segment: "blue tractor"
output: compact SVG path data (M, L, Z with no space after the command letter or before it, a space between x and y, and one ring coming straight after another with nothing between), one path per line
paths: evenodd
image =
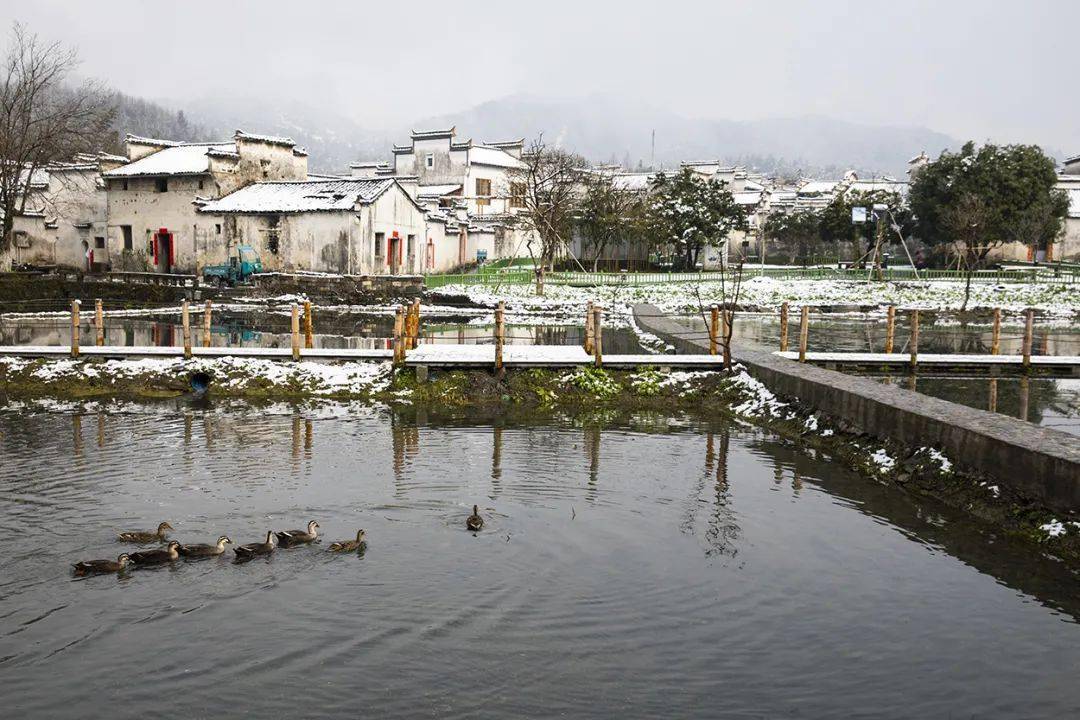
M250 245L242 245L237 248L237 253L231 256L226 264L203 267L203 279L206 283L218 286L231 286L249 281L251 275L262 272L263 268L259 256Z

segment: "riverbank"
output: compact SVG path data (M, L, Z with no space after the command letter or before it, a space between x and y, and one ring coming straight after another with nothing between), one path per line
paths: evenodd
M588 367L571 370L514 370L498 376L487 370L434 372L422 383L411 370L394 372L389 362L304 363L229 358L212 359L84 360L27 360L4 358L0 360L0 394L15 411L53 408L91 411L168 398L204 397L263 405L297 404L317 408L343 402L373 408L410 408L444 414L473 409L504 415L557 412L600 426L620 415L683 415L696 418L730 418L774 432L807 453L855 469L870 480L941 501L1007 533L1028 540L1043 550L1080 565L1080 519L1054 512L990 476L969 472L937 449L877 438L799 402L777 396L741 368L734 371L663 372L653 369L614 371ZM206 394L193 393L193 385L208 387Z

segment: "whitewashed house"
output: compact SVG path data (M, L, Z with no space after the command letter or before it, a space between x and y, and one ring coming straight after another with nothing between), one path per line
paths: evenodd
M351 178L326 180L258 182L244 187L220 199L199 203L199 222L206 225L221 223L221 246L230 250L240 245L250 245L259 254L265 271L313 271L344 274L411 274L421 272L428 261L428 221L424 210L395 178Z
M41 266L52 266L89 271L108 265L108 257L106 243L107 203L102 173L125 162L126 158L101 153L77 155L71 162L57 163L35 170L32 175L24 211L13 219L13 235L7 258L0 260L0 267L27 264Z
M303 180L307 178L307 154L290 139L237 132L231 141L200 143L184 143L130 136L126 140L128 163L103 173L106 182L108 213L107 248L113 269L161 272L198 273L204 265L224 262L227 252L221 237L223 230L221 221L197 211L196 203L219 198L251 183L268 180Z
M526 256L529 234L521 230L515 217L524 205L524 188L512 181L512 171L525 167L521 159L525 141L477 143L470 140L456 142L456 128L416 131L411 134L410 144L393 148L391 162L371 161L352 163L351 170L355 177L367 178L396 177L429 213L432 231L425 237L425 246L432 248L423 267L423 272L441 272L472 263L499 258Z

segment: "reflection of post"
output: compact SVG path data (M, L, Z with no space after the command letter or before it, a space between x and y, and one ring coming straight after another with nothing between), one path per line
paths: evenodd
M997 412L998 382L996 378L990 378L988 409L991 412Z
M600 458L601 430L599 426L593 425L585 428L585 448L589 463L589 487L588 497L590 501L594 501L596 497Z
M1026 422L1028 421L1029 411L1029 403L1030 379L1026 376L1020 377L1020 393L1018 418Z
M310 459L313 447L313 421L309 419L305 419L304 428L304 449L306 458Z
M103 448L105 444L105 415L104 411L99 411L97 415L97 448Z
M73 413L72 418L73 446L73 450L76 457L82 457L83 446L82 429L81 416L77 413Z
M193 420L193 416L189 413L184 413L184 438L183 442L185 447L190 446L192 440Z
M213 426L210 413L203 414L203 427L205 444L208 451L212 449L213 445Z
M291 422L291 456L294 461L299 459L300 455L301 441L301 417L293 414Z
M394 495L399 496L403 495L403 487L405 460L405 446L406 440L404 434L404 430L399 420L394 419L391 425L392 455L392 466L395 482L396 491Z
M492 491L494 497L499 489L502 474L501 462L502 448L502 428L496 425L493 429L492 467L491 472L493 490Z

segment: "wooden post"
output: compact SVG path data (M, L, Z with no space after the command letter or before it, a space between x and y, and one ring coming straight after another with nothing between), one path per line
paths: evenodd
M496 371L501 371L503 367L503 353L505 332L504 321L504 302L500 301L495 312L495 367Z
M584 348L585 352L591 356L594 351L593 347L594 341L594 328L593 301L589 300L587 304L585 323L585 335Z
M291 329L291 336L292 358L295 362L300 359L300 330L299 305L295 303L292 306Z
M895 326L895 306L890 305L887 310L887 321L885 342L884 353L891 354L894 348Z
M404 316L404 310L403 306L397 306L395 315L393 346L394 351L393 358L393 365L400 366L403 362L405 356L403 344Z
M919 310L911 310L910 325L911 323L910 338L910 365L913 371L917 365L918 342L919 336Z
M804 363L806 359L808 340L808 319L809 307L804 305L801 309L799 337L799 362Z
M996 355L1000 354L1000 341L1001 319L1001 312L1000 308L995 308L993 315L992 344L991 342L991 354Z
M71 336L70 353L72 358L79 357L79 309L80 301L76 299L71 301Z
M96 346L104 346L103 306L101 299L95 299L95 319L96 341Z
M211 347L212 302L209 298L205 303L205 307L203 319L203 347Z
M304 347L307 349L313 349L313 328L312 305L311 301L304 301L304 330L305 340Z
M1033 341L1034 310L1029 308L1026 312L1025 327L1022 350L1023 356L1022 362L1025 369L1029 369L1031 362L1031 357Z
M789 306L787 302L782 304L780 311L780 352L786 352L788 347L788 322Z
M408 344L410 349L415 349L418 345L420 322L420 311L421 303L418 298L413 300L412 311L412 325L410 335L410 339Z
M189 307L189 302L185 299L182 303L182 331L184 351L184 355L185 359L190 359L192 355L191 342L191 333Z
M602 307L598 304L593 307L593 323L594 363L596 367L602 367Z
M719 315L719 309L715 304L711 308L711 314L709 328L709 354L713 356L718 354Z

